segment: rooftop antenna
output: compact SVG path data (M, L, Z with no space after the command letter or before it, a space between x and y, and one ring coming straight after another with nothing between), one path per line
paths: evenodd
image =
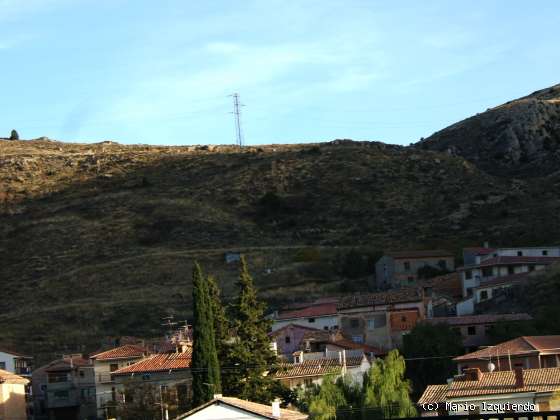
M241 116L240 107L245 106L240 103L239 96L238 92L231 95L233 98L233 104L234 108L233 113L235 117L236 133L236 143L240 148L244 146L244 142L240 118Z
M162 318L163 322L161 325L168 328L169 329L167 331L168 335L169 340L173 334L174 328L174 326L178 323L173 321L174 317L173 315L169 315L169 316Z

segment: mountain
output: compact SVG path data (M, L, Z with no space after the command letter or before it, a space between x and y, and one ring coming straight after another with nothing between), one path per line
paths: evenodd
M246 253L261 296L273 310L288 302L367 289L372 270L371 265L384 249L410 249L449 248L459 255L461 247L483 243L536 245L560 242L560 174L543 168L555 161L555 151L533 155L540 165L527 161L495 171L485 169L485 161L429 148L436 144L434 138L409 148L376 142L333 141L328 143L253 147L215 146L170 147L139 145L124 146L110 141L93 144L63 143L43 138L32 140L0 140L0 262L0 344L36 355L41 362L61 352L93 351L112 337L123 335L154 336L163 334L162 317L173 313L178 320L189 318L192 291L190 276L193 261L197 259L206 270L216 275L227 299L233 295L238 265L225 262L227 252ZM464 139L471 139L468 120L458 124L465 129ZM516 176L502 176L502 172L515 171Z
M473 163L486 172L497 175L522 177L527 176L543 176L560 171L560 84L538 91L529 95L490 109L448 127L419 142L414 146L427 150L446 152L452 155L460 156Z

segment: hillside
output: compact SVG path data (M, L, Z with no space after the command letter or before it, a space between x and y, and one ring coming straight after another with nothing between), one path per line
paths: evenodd
M532 94L490 109L448 127L417 143L416 147L428 150L440 151L463 157L489 173L505 176L543 176L560 171L560 84L538 91Z
M479 244L484 240L506 244L556 244L560 237L560 176L550 174L545 183L539 178L505 178L489 174L463 158L445 153L376 143L339 140L330 143L237 148L225 146L172 147L124 146L116 143L78 144L63 143L44 139L0 142L0 285L4 299L0 300L0 342L39 356L41 361L60 351L93 350L108 336L127 335L152 336L162 334L161 318L171 312L181 319L190 315L190 271L194 258L218 277L226 296L231 296L236 275L236 264L225 264L224 252L233 251L246 253L261 293L273 308L287 302L367 288L367 268L363 277L350 281L340 267L351 248L370 259L386 248L449 248L459 253L461 246Z

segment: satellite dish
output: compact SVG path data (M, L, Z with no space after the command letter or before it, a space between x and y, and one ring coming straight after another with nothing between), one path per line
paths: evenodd
M494 371L496 367L494 363L490 362L488 364L488 370L489 372L493 372Z

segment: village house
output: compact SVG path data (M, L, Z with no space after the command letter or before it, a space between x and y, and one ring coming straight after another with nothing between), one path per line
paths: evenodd
M194 420L223 420L227 419L244 420L274 419L291 420L304 420L308 419L308 415L301 413L297 411L280 408L280 401L274 401L271 405L267 405L253 402L232 397L224 397L220 394L216 394L212 400L192 410L177 417L175 420L181 420L185 419Z
M24 355L8 349L0 348L0 370L4 370L11 373L27 378L31 378L31 375L33 367L33 357L31 356Z
M33 371L32 380L35 420L93 420L97 419L96 410L95 385L94 370L90 360L86 359L80 353L79 354L65 355L60 359L54 361Z
M350 379L352 382L361 384L364 373L368 371L371 366L369 359L363 354L355 356L348 356L345 351L338 351L335 356L334 352L327 352L328 356L314 353L309 354L301 352L294 363L285 363L280 365L278 372L276 372L274 378L290 389L304 388L313 385L321 385L325 376L330 375L337 377L344 376Z
M519 367L525 369L560 367L560 335L551 335L547 336L525 336L516 338L508 341L457 357L453 359L457 364L459 374L466 369L477 368L483 372L487 371L491 369L499 371L506 370L511 370Z
M432 316L431 300L425 297L421 289L417 288L402 288L402 289L376 293L348 296L341 299L338 306L341 330L344 336L349 337L356 343L364 343L379 349L384 352L401 345L403 335L411 331L418 322Z
M555 262L560 261L560 247L530 247L508 248L493 248L484 247L480 248L465 248L463 252L464 266L457 269L461 274L463 298L471 297L475 287L479 286L482 281L493 279L497 277L502 277L520 273L525 273L540 270Z
M422 416L455 415L527 412L556 410L560 410L560 401L555 395L560 389L560 368L523 369L519 368L507 371L482 372L477 367L465 371L463 375L457 376L447 384L428 386L419 400L418 405Z
M426 319L424 322L434 325L442 324L446 324L461 334L463 345L466 351L476 351L479 347L490 345L489 331L494 324L505 322L519 322L528 321L532 319L531 315L524 313L518 314L487 314L463 316L443 317L435 317L430 319Z
M164 396L164 401L181 409L187 407L192 394L192 376L191 372L192 352L192 346L185 344L175 349L164 353L153 354L135 363L115 371L111 373L117 392L114 402L131 400L135 389L146 384L151 385L155 394Z
M116 394L116 386L111 374L120 369L129 366L146 357L148 353L145 347L139 345L128 344L105 351L90 356L93 366L95 378L96 398L97 414L100 418L106 416L106 414L114 414L114 410Z
M283 311L273 316L273 321L272 332L278 330L290 324L324 330L338 329L337 299L329 299L327 302L313 303L297 309Z
M26 388L29 383L29 379L23 377L0 368L0 419L5 420L27 420L27 401Z
M456 272L452 272L427 279L419 280L418 285L423 291L425 296L430 298L432 302L433 317L443 317L456 315L456 305L462 298L462 288L460 275Z
M421 251L404 251L388 252L376 262L376 284L378 289L382 290L390 288L396 288L416 285L419 278L418 274L418 270L428 266L438 270L445 271L455 271L454 255L451 252L443 250L423 250Z

